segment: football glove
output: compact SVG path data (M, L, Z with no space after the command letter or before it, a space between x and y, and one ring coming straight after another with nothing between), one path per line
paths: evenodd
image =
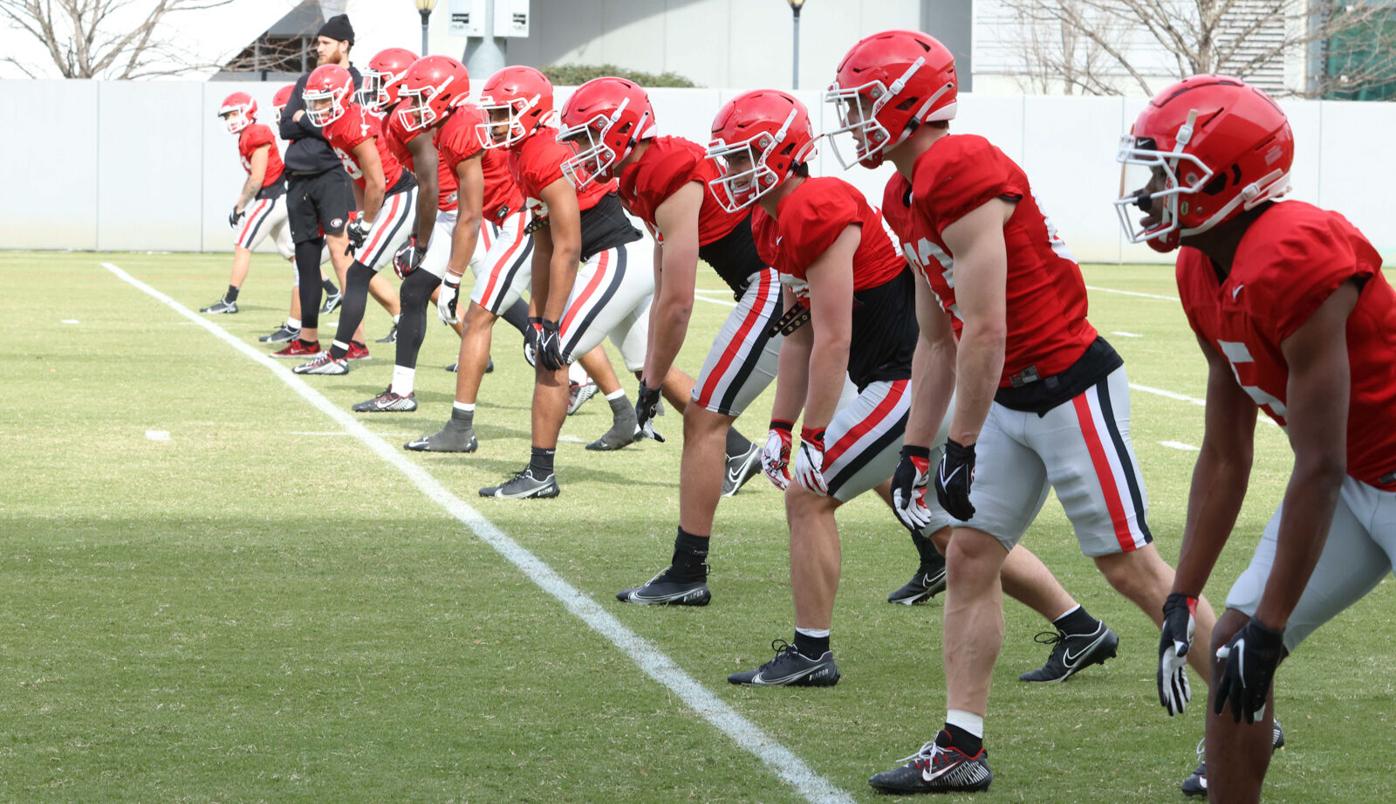
M363 246L371 232L373 225L361 216L349 222L345 230L349 240L347 253L351 255Z
M929 480L929 447L908 445L902 446L899 462L894 472L891 489L894 511L903 525L914 534L919 534L930 522L930 513L925 504L925 496Z
M426 250L418 247L417 237L413 235L395 254L393 260L394 271L400 279L404 279L415 271L419 267Z
M542 322L542 318L529 317L524 332L524 339L523 348L526 361L532 367L537 367L537 344Z
M794 479L804 488L821 496L828 496L827 484L823 475L824 441L825 428L802 427L800 448L794 462Z
M545 319L540 319L540 323L535 346L536 358L541 366L546 370L555 371L566 369L568 363L563 359L559 323Z
M790 478L789 463L792 444L793 423L781 420L772 420L767 439L761 455L763 472L778 489L784 490L788 488Z
M1221 676L1213 706L1215 714L1221 715L1229 704L1234 721L1251 724L1264 717L1269 692L1275 671L1284 654L1283 632L1271 629L1252 617L1246 626L1239 630L1227 644L1217 650L1216 655Z
M228 222L231 229L235 229L246 215L246 211L235 206L229 215Z
M970 500L970 493L974 475L976 454L974 445L962 445L952 439L946 441L945 453L939 466L935 480L935 486L938 500L943 508L954 517L962 521L967 521L974 515L975 509Z
M437 305L438 316L443 323L449 325L457 322L458 318L457 304L462 277L446 271L443 281L438 294Z
M664 437L656 432L653 427L653 420L658 414L662 391L658 388L649 388L642 379L635 406L635 411L638 425L642 434L661 443L665 441Z
M1192 697L1187 672L1187 655L1194 637L1195 625L1195 614L1198 598L1180 593L1172 593L1167 597L1163 607L1163 619L1159 649L1159 667L1157 675L1157 685L1160 702L1170 716L1181 714Z

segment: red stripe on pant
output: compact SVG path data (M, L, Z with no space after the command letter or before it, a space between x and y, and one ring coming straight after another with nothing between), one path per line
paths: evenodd
M380 245L388 229L392 228L391 224L396 218L401 206L402 198L406 193L401 192L391 195L391 205L386 214L382 214L382 208L370 239L359 253L362 257L373 254Z
M567 309L559 326L560 331L567 332L570 323L575 319L586 303L603 281L610 260L611 250L607 249L600 254L596 270L592 278L573 304Z
M271 203L271 199L264 199L258 203L254 209L247 215L242 225L242 230L237 238L237 242L245 247L250 249L253 245L245 242L258 218L266 209L268 204Z
M492 298L496 285L500 279L503 271L499 270L500 266L507 266L524 241L525 235L523 226L518 226L516 230L516 238L502 258L493 265L485 266L489 273L487 284L481 300L485 307L489 307L488 301ZM483 232L489 225L485 224L481 227ZM487 244L487 252L490 246Z
M718 388L721 379L727 370L740 353L747 335L760 319L766 307L771 284L770 277L771 271L762 270L756 301L731 341L715 365L699 395L698 404L703 407L709 406L710 400Z
M852 447L857 441L882 423L895 408L906 391L909 383L908 379L891 381L887 394L875 407L872 413L866 417L845 433L832 445L826 447L824 462L826 468L832 466L842 454Z
M1102 442L1095 425L1089 403L1085 394L1080 394L1072 400L1086 445L1095 471L1100 484L1116 537L1124 552L1131 552L1137 549L1133 535L1130 531L1125 508Z

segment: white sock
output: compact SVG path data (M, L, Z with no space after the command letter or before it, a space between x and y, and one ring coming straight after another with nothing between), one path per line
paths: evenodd
M1053 619L1054 624L1058 622L1062 619L1081 609L1081 605L1078 604L1065 611Z
M591 381L588 375L580 362L574 362L569 368L569 381L578 384L586 384Z
M457 401L453 403L453 407L455 410L459 410L463 412L474 413L476 406L474 403L465 403Z
M623 398L625 395L623 388L612 393L604 395L607 401L613 401L617 399Z
M286 326L288 329L297 330L301 329L302 323L300 319L288 317L286 321Z
M400 322L401 314L392 316L393 323L396 327Z
M983 724L983 717L964 710L948 709L945 722L959 728L982 740L984 731Z
M404 367L395 365L393 371L391 383L391 390L400 396L408 396L413 392L415 368Z
M337 340L332 340L332 346L337 347L345 351L349 351L350 345L347 343L342 342Z
M830 634L830 629L814 629L797 627L795 632L813 638L827 638Z

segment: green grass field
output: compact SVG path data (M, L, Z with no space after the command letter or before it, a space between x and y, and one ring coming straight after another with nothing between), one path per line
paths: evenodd
M0 799L715 801L793 801L798 793L586 626L378 456L263 367L101 267L109 261L194 309L217 298L226 282L227 257L218 255L0 253L0 381L9 389L0 422ZM859 499L840 512L845 561L833 637L844 679L835 689L737 689L724 676L767 660L772 638L789 639L792 622L782 503L761 478L720 507L712 555L713 605L692 611L627 607L613 601L615 590L643 581L667 561L676 522L680 421L672 412L658 424L671 440L600 455L581 448L610 424L599 398L567 422L557 461L564 495L556 501L496 504L474 493L527 461L531 377L514 332L500 326L476 418L482 448L471 456L413 455L409 458L825 778L860 801L874 798L865 780L930 739L944 712L940 599L910 610L884 602L916 565L909 538L877 499ZM996 778L988 801L1176 801L1202 729L1199 706L1170 721L1153 692L1157 633L1081 556L1061 510L1050 502L1027 540L1072 592L1121 634L1121 656L1058 687L1026 687L1015 676L1045 659L1036 616L1010 604L987 733ZM1374 801L1392 796L1387 760L1396 754L1393 588L1389 583L1310 640L1281 673L1277 707L1291 743L1273 762L1267 794L1273 801ZM1126 357L1133 383L1200 398L1204 366L1176 302L1093 291L1092 320ZM1150 524L1165 557L1176 558L1193 453L1160 442L1201 443L1201 407L1136 390L1132 433L1152 497ZM1291 456L1280 431L1261 427L1251 496L1208 594L1219 605L1284 488ZM433 322L419 365L419 412L362 419L392 445L436 428L449 413L455 336ZM282 262L259 255L236 315L214 321L250 344L284 317L289 271ZM373 360L341 378L309 377L342 410L388 384L393 350L373 344ZM1091 286L1172 296L1172 272L1161 267L1088 267ZM700 303L681 366L695 372L726 307ZM739 426L751 437L763 435L769 396ZM372 338L388 329L386 315L372 305L366 325Z

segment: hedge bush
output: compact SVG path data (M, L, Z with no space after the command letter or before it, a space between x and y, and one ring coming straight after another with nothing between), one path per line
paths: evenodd
M598 77L607 76L615 76L628 79L646 88L671 87L693 87L698 86L688 78L672 72L666 72L657 74L631 70L608 64L594 65L562 64L542 68L542 71L555 86L576 86Z

